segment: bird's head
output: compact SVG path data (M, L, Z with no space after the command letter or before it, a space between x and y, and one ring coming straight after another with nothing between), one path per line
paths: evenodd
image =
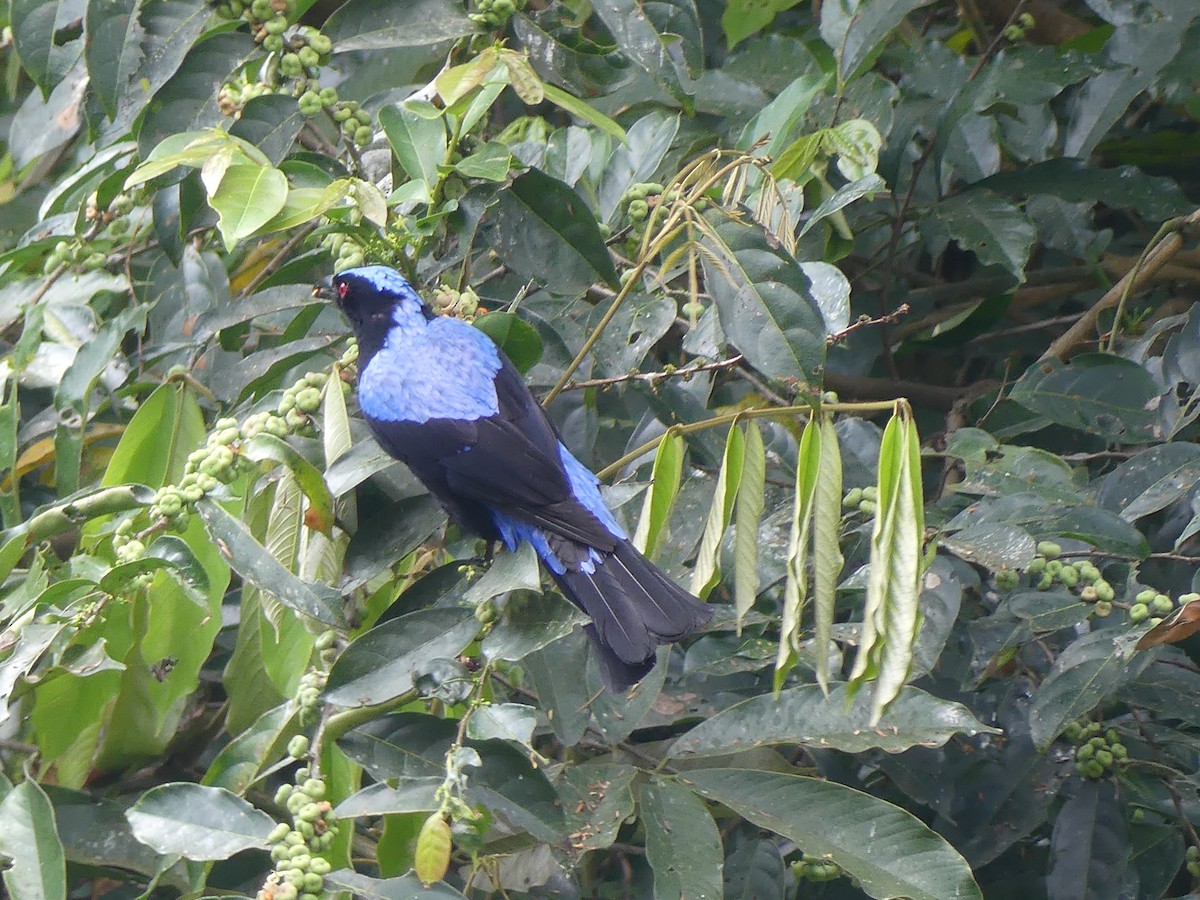
M360 352L377 350L392 329L421 327L434 316L432 312L401 273L386 266L375 265L344 270L332 278L332 294L338 306L353 328L360 344Z

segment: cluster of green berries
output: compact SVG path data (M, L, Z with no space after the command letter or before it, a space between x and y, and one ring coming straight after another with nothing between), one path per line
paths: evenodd
M464 290L460 292L446 285L441 285L434 290L431 300L431 306L436 313L461 319L470 323L479 315L487 311L480 308L479 297L469 286Z
M801 860L791 863L790 869L797 879L803 879L813 882L824 882L834 880L842 876L845 872L839 865L825 858L804 853Z
M1145 589L1138 593L1129 611L1130 622L1136 624L1148 620L1151 625L1157 625L1176 608L1176 601L1169 596L1153 589ZM1200 593L1188 593L1178 596L1178 605L1183 605L1200 599Z
M1025 37L1027 32L1034 28L1036 24L1035 18L1030 13L1021 13L1016 20L1004 28L1003 35L1007 40L1014 42L1022 41Z
M60 240L52 247L43 264L43 273L49 275L64 265L75 271L92 271L104 268L107 262L107 254L86 245L78 238Z
M281 785L275 796L276 802L286 807L292 816L292 824L280 823L268 838L276 865L257 896L258 900L319 900L324 890L324 877L333 869L328 860L318 855L331 849L338 828L330 816L332 805L326 798L326 784L305 766L296 771L294 783ZM298 734L288 743L288 754L296 760L307 756L310 744L307 737Z
M861 513L865 516L874 516L877 507L878 493L878 486L871 485L861 488L854 488L847 492L843 498L842 503L843 508Z
M330 376L323 372L309 372L285 391L275 411L266 411L249 415L242 424L233 418L218 419L208 437L205 446L188 455L184 473L178 484L164 486L157 491L149 509L151 522L164 522L178 530L185 527L195 504L223 483L232 483L244 470L241 444L263 433L280 437L311 432L312 414L318 411ZM145 554L145 545L135 536L133 517L119 523L114 531L113 542L118 562L133 562ZM357 346L352 346L335 367L338 372L357 361ZM349 393L350 385L339 378L337 382L343 392Z
M318 634L313 646L320 654L320 665L309 669L301 678L296 696L299 711L298 715L300 724L305 728L314 725L319 721L321 711L320 696L325 688L329 669L339 653L336 647L337 631L327 630Z
M1195 879L1200 879L1200 847L1193 845L1188 845L1185 855L1185 863L1187 872Z
M1128 759L1128 752L1115 730L1109 729L1103 732L1099 723L1090 723L1084 724L1076 722L1069 724L1062 734L1066 739L1076 744L1075 756L1076 770L1082 777L1092 780L1104 777L1113 769L1124 764Z
M1073 562L1061 561L1062 547L1053 541L1040 541L1037 546L1037 554L1025 569L1035 590L1046 591L1058 584L1077 593L1081 600L1093 604L1093 614L1102 619L1112 614L1115 590L1111 584L1104 579L1100 571L1091 561L1084 559ZM996 573L995 580L996 587L1001 590L1012 590L1020 586L1020 576L1013 569L1002 569Z
M294 13L294 6L291 0L222 0L215 8L219 17L229 20L242 19L249 24L255 40L271 51L282 50L282 35L288 28L289 20ZM270 38L278 38L278 46L274 40Z
M370 144L373 138L374 132L371 115L355 101L340 101L335 104L332 111L332 118L340 126L344 139L361 147Z
M525 0L477 0L477 11L468 17L485 28L493 29L504 25L514 13L525 8Z
M363 247L351 237L341 233L331 233L322 239L321 244L334 258L334 273L364 265L365 261L365 253Z

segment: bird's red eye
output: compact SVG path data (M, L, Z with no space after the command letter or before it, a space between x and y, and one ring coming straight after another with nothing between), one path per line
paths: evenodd
M337 291L339 298L344 299L346 298L349 292L348 284L344 283L340 283L337 287Z

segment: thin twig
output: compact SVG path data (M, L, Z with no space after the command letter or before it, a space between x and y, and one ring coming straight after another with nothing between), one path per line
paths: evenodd
M242 292L242 296L249 296L284 262L292 255L292 251L316 229L318 223L314 221L309 223L296 232L260 270L245 287Z
M842 342L855 331L861 328L877 325L893 324L909 312L910 307L907 303L903 303L890 313L874 318L864 314L847 327L826 337L826 346L832 346Z
M685 379L699 373L729 368L737 365L745 358L739 354L731 358L715 362L645 373L635 372L620 376L572 382L563 387L563 391L581 390L591 388L605 388L622 383L637 382L652 384L662 380L679 377Z

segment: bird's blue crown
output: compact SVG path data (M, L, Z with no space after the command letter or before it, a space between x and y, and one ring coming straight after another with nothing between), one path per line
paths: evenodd
M393 315L397 324L410 317L426 318L428 314L426 305L420 296L404 276L395 269L381 265L372 265L344 270L335 277L335 281L341 280L357 283L360 287L358 294L361 303L363 297L362 288L370 294L377 295L382 305L394 303L395 307Z

